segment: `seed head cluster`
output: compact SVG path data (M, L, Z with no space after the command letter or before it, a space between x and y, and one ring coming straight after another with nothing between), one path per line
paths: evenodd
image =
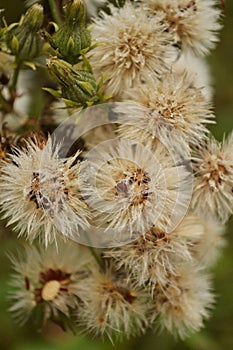
M63 9L68 23L54 25L54 33L43 33L48 46L63 29L75 22L68 41L64 43L63 36L56 41L56 56L48 60L57 64L56 78L57 90L46 88L53 96L52 105L65 106L69 111L62 137L58 137L60 126L49 136L54 127L49 117L54 114L53 122L63 119L63 110L58 112L45 111L40 122L30 120L11 132L4 123L0 135L0 203L2 216L19 236L30 242L18 256L9 255L14 271L11 278L10 310L19 323L24 324L38 314L42 315L38 327L45 327L49 319L65 329L72 328L95 337L109 338L112 342L144 334L148 330L163 330L183 339L191 333L199 331L209 317L215 300L209 270L217 260L225 241L224 237L225 225L233 212L233 133L225 137L223 141L217 141L208 129L209 124L216 122L213 107L211 81L203 56L208 54L218 40L218 32L221 27L221 11L216 0L179 0L115 1L115 6L103 0L90 1L73 0ZM3 120L8 114L16 95L14 81L7 91L7 81L0 76L5 110ZM16 133L25 127L40 127L44 138L20 136ZM16 43L21 34L17 31L17 38L5 47L7 54L16 55L16 64L20 57ZM85 13L84 2L87 7L88 17L72 22L71 9L80 16ZM80 113L72 126L73 113L78 107ZM20 63L36 68L38 61ZM79 39L86 44L79 49L75 46ZM73 140L73 129L77 130L78 140ZM88 129L90 118L95 118L95 123ZM109 103L105 109L101 103L108 99ZM28 1L35 11L39 7ZM66 55L59 47L60 40ZM75 65L71 57L75 51ZM71 147L64 156L68 143Z

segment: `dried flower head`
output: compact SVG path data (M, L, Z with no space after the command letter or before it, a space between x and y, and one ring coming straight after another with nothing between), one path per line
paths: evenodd
M187 209L187 200L188 194L185 187L187 183L188 172L183 165L177 165L172 158L167 152L163 145L158 143L156 150L152 153L149 149L133 142L122 139L115 139L100 145L88 153L88 158L82 169L82 176L85 180L82 185L82 195L85 197L88 204L94 210L99 226L116 229L124 237L131 237L137 233L143 233L153 226L157 229L167 231L178 224L177 217L180 221Z
M212 122L211 118L213 117L210 104L205 98L201 88L194 87L193 80L186 73L181 76L171 73L164 75L158 84L153 83L142 85L136 89L132 89L128 94L129 100L125 103L119 103L115 111L121 114L119 119L122 124L119 128L119 132L120 136L140 141L140 142L153 144L158 137L162 142L171 144L175 147L181 145L183 150L183 143L190 144L195 144L199 142L200 138L203 138L207 132L205 124Z
M233 213L233 133L231 133L227 139L224 139L222 143L219 142L212 137L205 144L201 144L196 150L193 160L193 166L195 177L193 198L192 205L199 214L203 216L210 215L219 217L222 222L226 222L231 214Z
M116 339L133 336L143 333L148 324L147 317L148 310L150 309L150 298L146 291L138 288L131 282L126 280L125 274L121 272L117 272L111 267L106 267L105 271L94 269L91 276L85 281L86 285L86 292L84 289L84 295L82 298L84 302L83 307L78 315L78 321L82 326L85 332L97 336L107 336L112 342Z
M43 325L51 317L58 321L60 314L70 317L72 309L77 308L80 303L80 298L82 287L85 283L85 279L88 275L88 266L93 263L93 259L88 248L70 242L66 244L59 242L59 253L55 245L50 245L46 251L41 251L33 246L27 247L23 257L19 256L18 258L11 256L10 258L15 271L10 282L13 288L9 295L12 305L10 309L16 319L19 323L23 324L40 309L43 316L41 320Z
M121 9L110 7L112 14L108 15L102 12L102 17L95 20L92 32L93 39L99 44L92 52L90 60L95 72L98 76L103 74L106 79L106 86L108 93L120 96L122 92L137 83L152 75L155 78L167 69L166 62L174 60L174 49L172 45L171 35L166 32L166 26L160 22L162 18L159 14L153 18L148 18L148 16L142 8L137 8L132 4L128 2Z
M175 276L177 273L177 269L182 264L190 263L193 261L193 257L191 253L194 242L201 239L203 233L203 227L199 222L197 216L186 216L175 230L170 233L163 232L153 227L149 230L141 235L138 239L126 245L106 251L105 256L114 259L118 268L124 268L132 279L133 277L136 284L140 286L149 286L152 294L157 283L165 285L169 280L171 276Z
M12 161L4 164L1 169L0 196L0 203L4 212L4 217L9 219L8 224L15 224L14 230L18 231L19 236L25 235L31 241L38 237L44 242L46 246L56 238L58 234L63 237L73 238L74 235L78 235L79 227L86 227L89 213L87 206L81 199L79 193L79 169L80 165L77 159L78 153L73 157L66 159L66 160L59 158L59 147L54 147L50 138L46 146L29 140L26 149L15 149L15 153L11 157Z
M174 36L178 43L184 50L191 48L197 55L206 55L210 50L214 48L215 44L218 40L217 33L220 30L221 26L219 22L221 12L219 8L216 7L218 1L208 0L176 0L178 1L170 0L144 0L145 6L148 7L149 11L157 15L157 13L163 13L164 17L164 21L167 25L170 31Z
M191 265L181 266L179 270L179 274L170 277L169 281L164 285L156 285L154 296L154 313L151 318L156 320L154 326L162 330L167 330L175 336L178 336L183 339L191 332L197 332L204 326L203 321L209 317L209 311L213 305L214 297L211 291L211 286L209 277L196 269Z

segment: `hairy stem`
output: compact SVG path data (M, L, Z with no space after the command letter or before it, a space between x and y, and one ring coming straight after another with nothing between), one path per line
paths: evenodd
M103 261L99 255L97 253L93 247L89 246L88 247L91 253L97 262L100 266L101 267L103 267Z
M14 94L16 90L16 86L18 81L19 74L21 66L21 62L17 62L16 60L16 66L14 70L12 81L11 86L10 84L9 90L12 96L14 95L12 94Z
M54 21L58 24L61 22L57 9L57 7L55 1L56 0L48 0L49 5L52 16Z

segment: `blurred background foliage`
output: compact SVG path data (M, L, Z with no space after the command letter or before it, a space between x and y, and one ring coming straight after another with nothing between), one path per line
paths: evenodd
M212 350L233 349L233 256L232 252L233 244L233 218L229 221L226 235L227 245L223 250L222 255L213 270L215 291L217 296L215 309L213 310L211 319L207 322L203 331L193 335L184 341L175 340L167 334L157 335L151 332L142 337L123 342L114 346L109 342L94 340L79 335L65 334L57 327L51 324L41 331L37 330L33 323L22 327L16 325L7 310L9 306L6 295L9 290L7 283L11 271L6 253L16 251L20 243L12 232L4 228L4 222L1 222L0 239L0 346L2 350L116 350L179 350ZM215 93L214 104L218 123L210 128L217 139L221 139L224 133L230 132L233 127L233 14L233 0L225 0L225 4L223 22L224 26L221 32L219 44L208 59L210 65ZM24 10L23 0L0 0L0 8L5 8L5 13L8 23L17 21Z

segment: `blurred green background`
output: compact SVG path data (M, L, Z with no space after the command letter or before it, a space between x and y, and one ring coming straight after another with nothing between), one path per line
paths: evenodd
M170 335L156 335L151 332L140 338L113 345L108 342L104 343L100 341L87 339L83 336L74 336L70 334L65 334L55 326L50 325L40 333L31 324L23 327L18 327L11 318L7 310L9 306L6 297L8 289L7 281L11 272L6 253L17 249L18 243L14 234L3 229L4 223L1 224L0 239L0 350L113 350L129 350L133 349L142 350L209 350L233 349L233 256L232 252L233 244L233 218L230 219L226 236L228 244L224 249L222 256L213 270L215 290L217 296L216 305L211 318L206 324L205 329L199 333L191 336L185 341L175 341ZM226 0L225 5L223 22L224 26L220 36L220 42L208 59L211 69L215 94L214 101L217 118L217 125L211 127L211 131L220 140L224 133L230 132L233 128L233 0ZM6 16L9 23L19 19L20 14L24 9L22 0L0 0L0 8L6 8Z

